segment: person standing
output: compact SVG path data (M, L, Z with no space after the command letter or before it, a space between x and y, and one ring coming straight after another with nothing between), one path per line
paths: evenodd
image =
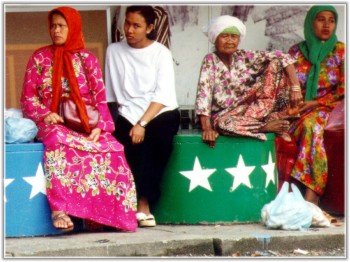
M151 213L152 208L160 196L160 183L168 160L173 149L173 138L179 129L180 115L176 98L173 62L171 52L163 45L153 40L155 15L152 6L129 6L126 10L124 28L126 41L110 44L107 49L106 56L106 82L107 92L116 99L118 106L118 117L115 124L116 128L114 135L124 146L127 160L135 177L136 187L138 198L138 210L137 217L139 226L155 226L156 222L154 217Z
M44 171L47 182L46 187L48 201L52 212L53 227L65 231L74 230L74 225L70 216L77 217L126 231L136 231L137 226L136 215L136 191L133 176L125 158L123 147L111 134L115 127L107 105L105 88L99 63L96 57L86 49L83 38L81 17L78 11L69 7L59 7L50 11L48 15L48 27L53 44L41 48L35 51L30 58L27 65L21 97L21 105L24 117L34 120L38 128L37 139L44 144ZM79 115L85 129L83 133L68 128L59 112L60 105L63 98L70 98L77 106ZM100 117L96 127L91 129L87 123L87 114L85 110L85 103L93 104L99 112Z

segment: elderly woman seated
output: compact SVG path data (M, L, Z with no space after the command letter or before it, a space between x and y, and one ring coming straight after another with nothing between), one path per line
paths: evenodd
M215 47L215 51L206 55L203 60L200 73L195 105L195 112L199 119L203 131L202 136L203 141L214 147L216 138L221 134L231 136L248 136L266 141L266 132L272 132L290 142L288 133L289 123L288 119L291 114L289 106L296 107L302 100L300 88L293 63L296 61L289 55L278 51L246 51L237 48L246 33L246 27L238 18L226 15L212 19L204 32Z

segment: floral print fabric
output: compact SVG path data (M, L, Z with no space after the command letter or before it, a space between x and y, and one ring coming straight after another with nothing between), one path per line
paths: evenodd
M123 146L110 133L114 131L114 124L106 102L105 89L102 78L102 74L97 59L89 52L85 50L81 52L88 76L85 75L81 60L77 54L73 54L73 63L80 91L84 101L95 101L101 115L97 126L102 130L99 140L95 143L87 139L87 135L75 132L60 124L52 125L47 125L42 121L49 112L52 96L52 71L53 51L51 47L45 47L34 52L27 65L21 100L24 116L35 121L38 127L37 139L45 144L44 161L44 168L47 181L47 197L52 210L61 210L73 216L90 220L102 224L128 231L135 231L137 227L136 214L136 192L133 177L129 167L125 159ZM69 96L69 87L67 78L62 77L62 96ZM92 95L88 86L86 76L90 83Z
M272 52L262 51L253 51L237 50L233 55L233 59L230 68L227 68L215 53L211 53L205 56L201 68L196 99L196 115L200 115L211 116L213 127L223 134L255 137L259 139L266 140L266 134L256 132L267 121L280 118L286 112L283 112L289 102L289 95L287 79L283 68L295 62L290 56L279 51Z
M332 110L335 106L335 103L344 97L344 73L345 47L343 43L338 42L332 52L320 64L321 69L319 77L317 95L317 100L321 106L303 113L300 118L292 124L290 131L296 139L299 150L298 156L291 175L293 177L318 194L323 195L327 183L328 173L327 157L323 141L324 130ZM306 83L307 75L312 65L304 56L301 52L297 44L290 48L289 52L297 61L295 65L299 81L300 82L303 94L305 94Z

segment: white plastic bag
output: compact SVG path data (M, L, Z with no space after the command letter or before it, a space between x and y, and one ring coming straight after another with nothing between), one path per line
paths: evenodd
M306 202L303 198L298 188L293 184L291 184L292 192L289 192L289 183L285 181L282 187L275 200L272 201L264 206L261 212L262 220L265 225L269 228L289 230L302 230L307 229L311 226L312 220L312 214Z
M5 112L5 119L9 117L19 118L23 118L23 114L21 110L16 108L8 108L10 109L6 109Z
M38 131L38 129L36 125L32 120L24 118L12 117L7 117L5 120L5 142L8 143L24 143L32 141L35 137Z
M316 205L310 202L308 202L306 201L312 215L312 222L311 226L314 227L330 227L332 226L331 223L324 214L322 210Z

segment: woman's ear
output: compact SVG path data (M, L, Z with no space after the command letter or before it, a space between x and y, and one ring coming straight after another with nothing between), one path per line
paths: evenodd
M147 28L146 33L149 34L151 33L154 28L154 24L151 24L147 26Z

